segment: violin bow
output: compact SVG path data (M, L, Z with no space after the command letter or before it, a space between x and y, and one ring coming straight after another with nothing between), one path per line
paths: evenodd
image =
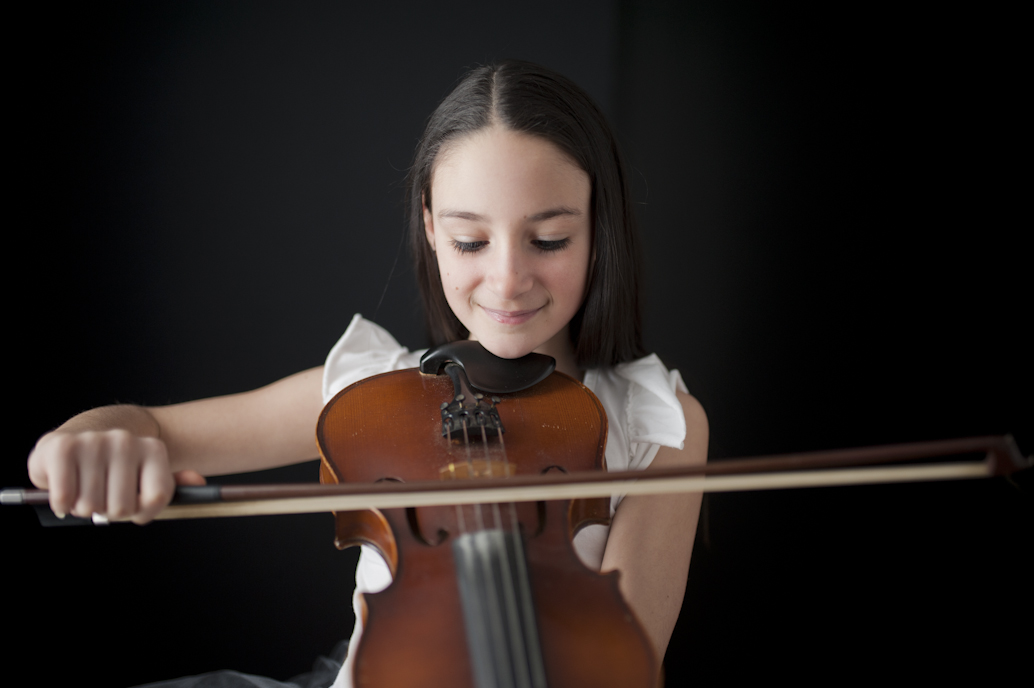
M156 520L309 513L432 506L561 500L610 496L614 494L639 495L690 492L723 492L967 479L1009 475L1034 466L1034 457L1024 457L1010 435L911 443L723 460L699 466L608 472L590 471L566 474L520 475L506 478L458 481L385 482L369 484L286 484L179 486L171 503L156 516ZM16 488L0 491L0 505L35 505L45 525L89 523L89 519L58 519L49 511L47 491ZM916 464L924 459L983 453L982 460ZM94 523L106 523L108 519L95 515Z

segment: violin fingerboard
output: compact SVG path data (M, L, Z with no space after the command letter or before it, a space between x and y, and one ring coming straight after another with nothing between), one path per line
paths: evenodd
M477 688L547 688L535 613L520 532L491 529L464 534L455 539L452 546L473 673Z

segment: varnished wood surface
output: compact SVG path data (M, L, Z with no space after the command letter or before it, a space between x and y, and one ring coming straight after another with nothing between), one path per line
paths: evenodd
M356 686L473 686L450 538L475 527L479 520L491 528L499 513L504 527L510 527L509 508L465 507L434 507L337 514L338 545L369 544L383 552L396 577L384 592L366 596L367 621L356 662ZM618 591L617 574L602 575L584 568L573 550L570 537L578 522L604 522L609 516L608 499L522 504L515 506L524 540L545 665L551 686L651 686L657 671L648 640ZM451 441L441 436L440 404L452 399L452 382L446 377L425 376L411 370L384 374L356 383L336 396L322 413L316 433L323 457L321 475L325 481L354 482L429 480L438 478L442 467L472 459L504 460L504 449L498 440L490 439L486 448L477 436L469 446L456 437ZM540 384L516 395L502 395L497 407L505 429L505 458L517 464L517 474L602 469L608 422L599 401L582 384L556 372Z

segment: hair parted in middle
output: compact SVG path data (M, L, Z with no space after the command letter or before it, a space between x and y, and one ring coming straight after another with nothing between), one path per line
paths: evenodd
M435 255L428 243L423 220L423 203L432 208L431 184L437 156L449 143L495 124L513 131L541 137L558 147L589 175L591 187L593 257L588 278L585 301L570 323L570 334L580 368L614 365L644 356L641 317L641 256L638 233L630 200L629 185L616 140L597 104L568 78L532 63L509 60L471 70L432 114L419 144L408 177L408 234L432 346L468 338L469 332L452 312L443 291Z

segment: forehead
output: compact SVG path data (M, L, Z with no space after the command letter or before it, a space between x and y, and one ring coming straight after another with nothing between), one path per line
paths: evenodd
M591 190L589 175L568 155L553 143L543 138L494 126L476 132L449 143L439 153L434 166L431 186L436 206L451 199L476 201L479 197L486 200L503 196L534 203L575 203L587 206Z

